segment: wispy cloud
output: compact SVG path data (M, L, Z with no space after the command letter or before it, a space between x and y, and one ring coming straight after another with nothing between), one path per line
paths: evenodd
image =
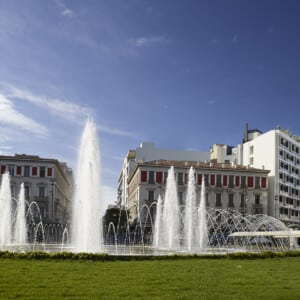
M74 17L75 15L74 11L72 10L64 4L65 3L59 0L56 0L56 2L61 11L62 12L60 12L62 16L70 18Z
M88 107L79 105L68 101L62 101L64 100L33 94L32 92L22 89L10 84L6 84L2 83L0 86L5 86L5 99L9 101L11 105L14 105L12 101L7 99L16 99L28 102L43 109L45 109L49 112L65 120L73 122L78 124L82 124L88 117L94 115L94 113L92 109ZM136 135L130 132L116 128L103 125L98 125L99 131L112 135L125 137L132 138L136 138Z
M46 127L21 113L15 108L13 102L6 97L4 95L0 94L0 123L8 125L12 125L13 127L17 127L18 129L27 131L41 137L45 137L48 135L48 131Z
M138 47L143 47L158 44L168 44L172 42L172 40L163 36L152 36L150 37L141 37L133 39L130 39L129 41L133 46Z
M61 117L61 118L77 122L78 120L82 120L82 118L86 118L92 114L92 110L86 107L75 104L71 102L65 101L58 99L47 97L45 96L35 95L30 92L26 90L20 89L12 85L8 85L9 89L8 96L14 99L18 99L29 102L35 105L46 109L50 112Z
M119 136L132 138L136 138L136 135L133 133L126 131L125 131L115 128L108 127L100 125L98 127L99 131L113 135Z

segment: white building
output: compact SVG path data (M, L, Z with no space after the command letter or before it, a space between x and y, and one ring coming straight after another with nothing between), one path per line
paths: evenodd
M226 145L213 145L211 152L211 158L218 162L223 162L228 161L241 163L242 165L270 170L269 177L269 187L268 214L275 217L288 224L300 224L300 137L291 135L289 131L280 129L280 128L263 133L259 129L249 130L246 123L243 140L243 143L234 148L236 152L236 156L232 155L226 155Z
M124 160L121 172L119 177L118 194L118 202L123 206L127 207L128 203L128 179L133 171L137 163L146 162L163 159L163 160L196 161L201 162L205 161L209 161L209 152L194 151L186 150L180 150L162 149L156 148L154 143L147 142L143 142L140 146L134 150L129 150Z
M10 176L11 192L13 198L17 198L20 190L21 183L24 183L26 200L30 203L35 202L38 204L41 216L44 223L67 223L70 221L71 205L71 200L73 189L73 176L72 171L66 164L55 159L40 158L39 156L22 154L21 156L17 154L14 156L0 156L0 179L2 179L2 174L9 172Z
M270 171L231 164L220 164L208 162L202 163L195 161L181 161L157 160L152 162L137 163L135 168L128 180L128 203L127 207L130 213L130 222L134 221L140 214L142 224L149 219L147 207L150 209L150 214L154 217L156 206L150 205L157 200L159 195L164 197L166 185L166 180L169 168L173 165L177 183L178 200L180 205L185 205L187 190L189 168L193 166L196 178L196 186L198 205L199 205L202 180L204 177L206 185L206 205L210 208L217 208L237 210L242 213L255 214L267 213L268 191L268 172Z
M286 223L296 223L300 224L300 146L299 137L292 136L286 131L279 129L275 129L262 134L256 135L253 139L249 139L243 144L242 159L244 165L249 165L252 167L265 168L270 170L269 177L269 205L268 214L277 218Z

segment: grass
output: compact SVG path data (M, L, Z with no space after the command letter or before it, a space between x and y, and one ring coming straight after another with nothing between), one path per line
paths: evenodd
M118 261L64 260L51 259L37 260L0 258L0 299L150 299L282 299L300 299L300 257L285 257L283 258L251 259L219 259L179 258L172 260Z

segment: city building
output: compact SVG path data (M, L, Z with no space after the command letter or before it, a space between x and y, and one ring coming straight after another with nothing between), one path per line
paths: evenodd
M163 159L165 160L200 161L209 161L209 152L194 151L188 150L178 150L164 149L156 148L154 143L147 142L143 142L140 146L134 150L129 150L129 151L124 159L122 169L119 177L118 184L118 203L126 208L128 205L128 180L132 173L138 163L140 163Z
M128 179L128 209L130 213L130 221L133 222L140 215L142 223L146 220L149 213L147 207L148 207L153 218L155 213L155 206L150 204L157 201L159 194L163 199L165 192L167 175L170 167L174 167L177 184L178 199L180 205L184 205L187 191L188 175L190 167L194 168L196 177L198 206L199 205L202 180L204 177L206 186L206 203L207 207L237 210L242 213L257 214L267 214L268 188L268 170L259 169L232 164L221 164L209 162L189 161L156 160L149 162L138 162Z
M265 168L271 171L268 178L269 184L268 215L276 217L288 225L293 226L300 226L300 137L291 134L288 130L284 130L279 127L264 133L257 129L248 130L248 124L245 124L243 139L242 143L233 148L234 155L226 155L226 149L230 146L222 145L212 145L210 158L215 161L220 162L237 162L243 165L258 168Z
M300 138L296 136L291 135L289 131L278 128L264 133L260 133L252 138L247 137L242 146L242 160L244 165L249 165L252 167L264 167L270 170L269 177L269 209L268 214L277 218L289 225L300 225Z
M0 156L0 169L1 177L5 172L9 172L10 176L12 198L17 198L20 190L21 183L24 183L25 191L25 198L30 204L34 201L38 204L42 218L44 223L70 223L71 205L71 201L73 189L73 176L72 171L67 165L67 164L54 159L40 158L39 156L22 154L21 156L17 154L14 156Z

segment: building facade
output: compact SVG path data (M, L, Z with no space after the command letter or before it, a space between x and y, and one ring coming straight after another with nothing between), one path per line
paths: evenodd
M35 202L39 205L40 213L44 223L70 223L71 206L71 202L73 190L73 175L72 171L67 165L67 164L54 159L41 158L38 156L25 155L25 154L20 155L16 154L15 156L0 156L0 169L1 177L5 172L9 172L10 176L12 198L17 198L20 190L21 183L24 183L25 191L25 199L30 203Z
M178 150L164 149L156 148L154 143L147 142L143 142L140 146L134 150L129 150L129 151L124 159L122 169L119 177L118 184L118 203L124 207L128 207L128 180L135 168L138 163L140 163L163 159L168 160L180 160L184 161L189 160L202 162L203 161L209 161L209 152L194 151L186 150Z
M225 155L226 147L230 147L223 145L214 145L211 149L211 159L220 162L228 161L241 163L242 165L257 168L265 168L271 171L268 178L269 182L268 215L279 219L288 225L300 227L300 137L292 135L289 131L278 128L264 133L257 129L249 130L247 124L245 124L243 142L235 147L236 157Z
M268 214L275 217L288 224L300 224L300 145L299 138L291 135L286 131L279 129L275 129L259 135L252 139L248 140L243 144L242 159L244 165L249 165L253 167L264 167L270 170L269 177L269 209Z
M152 217L155 213L155 206L152 205L157 201L159 195L164 198L167 176L169 168L173 165L177 183L178 200L180 205L185 205L185 200L187 192L188 178L189 168L193 167L195 171L195 176L198 204L199 205L202 180L205 179L206 189L206 203L207 207L214 208L238 210L242 213L257 214L267 214L268 188L268 175L269 171L260 169L250 168L233 164L221 164L209 162L181 161L158 160L150 162L137 163L135 168L128 180L128 207L130 214L130 221L132 222L137 219L139 214L142 221L145 220L148 209L144 208L149 207Z

